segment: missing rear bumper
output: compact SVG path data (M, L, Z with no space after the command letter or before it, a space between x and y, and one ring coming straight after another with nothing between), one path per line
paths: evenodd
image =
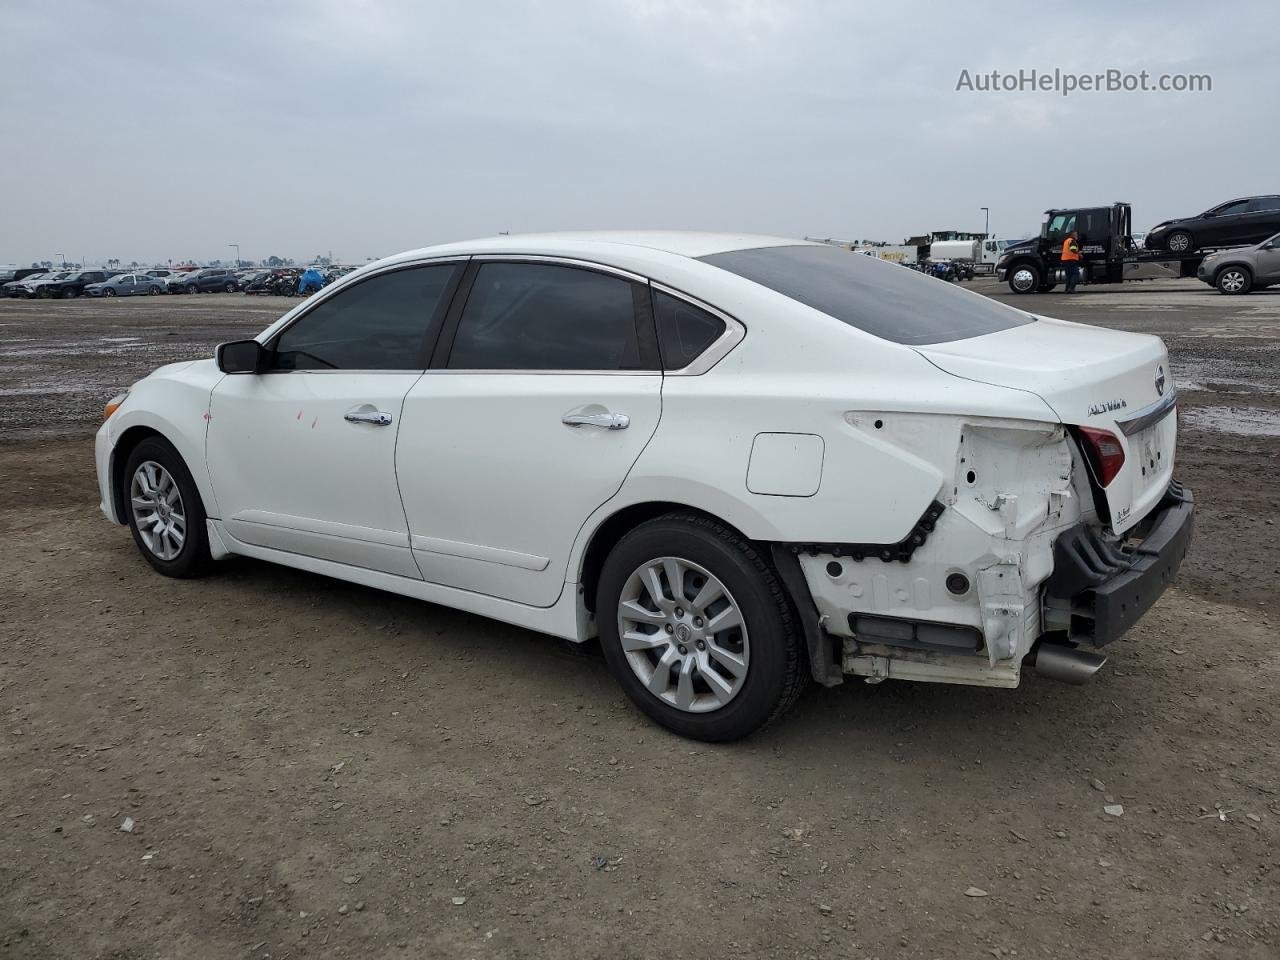
M1072 612L1070 636L1100 646L1110 643L1130 629L1158 599L1174 579L1187 552L1193 531L1194 499L1191 491L1172 481L1159 506L1142 525L1142 537L1131 549L1104 542L1092 528L1082 524L1062 534L1055 545L1054 571L1046 585L1046 597L1069 604Z

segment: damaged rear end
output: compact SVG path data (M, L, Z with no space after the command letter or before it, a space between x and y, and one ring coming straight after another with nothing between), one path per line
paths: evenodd
M1120 637L1151 607L1173 579L1186 552L1192 531L1193 497L1173 477L1177 431L1176 398L1164 345L1155 338L1039 318L1037 322L979 337L915 349L939 369L955 377L1033 394L1047 406L1044 422L870 411L848 418L851 424L874 423L885 439L943 469L946 479L933 506L901 545L800 544L797 551L824 629L841 640L843 672L876 680L888 677L1016 687L1024 664L1063 682L1084 683L1106 660L1099 650Z

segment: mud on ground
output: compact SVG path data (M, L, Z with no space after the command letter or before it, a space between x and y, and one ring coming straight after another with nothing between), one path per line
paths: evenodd
M104 400L161 362L208 355L216 341L251 335L289 306L288 301L220 295L61 302L0 301L0 781L0 958L11 957L944 957L1274 957L1280 954L1280 749L1277 745L1276 548L1280 294L1224 298L1193 282L1158 282L1018 299L981 280L975 288L1048 315L1159 334L1168 341L1184 404L1179 475L1198 495L1198 536L1181 578L1088 687L1068 688L1030 677L1015 692L889 682L812 691L784 723L744 743L718 748L681 741L650 725L625 703L595 652L464 614L250 561L230 561L205 581L163 581L140 560L127 534L99 517L90 446Z

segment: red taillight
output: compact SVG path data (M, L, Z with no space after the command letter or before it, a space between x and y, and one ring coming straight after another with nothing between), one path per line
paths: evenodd
M1105 488L1122 469L1125 459L1124 451L1118 438L1112 433L1106 430L1083 426L1078 428L1081 436L1088 447L1097 475L1098 482Z

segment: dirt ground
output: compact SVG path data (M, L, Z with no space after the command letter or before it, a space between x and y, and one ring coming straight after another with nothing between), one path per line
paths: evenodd
M1196 283L1164 281L1014 300L989 280L973 287L1045 314L1163 335L1184 400L1179 474L1198 497L1198 535L1178 585L1123 642L1090 686L1070 688L1030 676L1014 691L888 682L811 691L783 723L746 742L717 748L679 740L646 722L614 686L598 653L468 615L256 562L229 561L207 580L162 580L98 511L90 443L104 400L161 362L209 354L216 341L256 333L289 302L229 295L62 302L0 301L0 808L0 958L605 957L955 958L960 957L1280 957L1280 748L1277 744L1276 518L1280 511L1280 291L1227 299Z

